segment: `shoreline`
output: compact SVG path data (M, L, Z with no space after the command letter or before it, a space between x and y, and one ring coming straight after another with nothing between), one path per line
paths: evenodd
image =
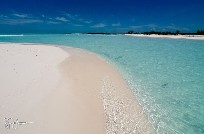
M19 78L23 79L22 83L13 83L20 89L14 89L7 94L11 97L4 97L1 105L6 105L2 103L8 103L7 109L1 106L0 111L3 111L3 116L23 119L34 122L34 123L18 129L14 132L18 134L32 133L43 133L56 134L54 133L93 134L97 133L101 134L105 133L110 134L115 132L118 133L125 133L129 132L136 133L153 133L154 131L143 112L141 107L137 102L131 91L125 81L117 70L109 63L99 56L91 52L77 48L39 44L36 45L31 43L8 43L4 46L1 42L0 46L0 50L5 52L1 55L5 61L10 57L10 63L0 63L2 70L6 70L9 66L13 65L14 61L30 64L27 73L22 74L18 72ZM38 64L39 60L42 63L34 73L39 72L39 76L33 75L33 79L29 81L30 73L30 69L34 68L33 63ZM1 96L7 92L11 87L8 83L8 80L4 80L6 87L0 87ZM53 68L45 68L47 59L52 59L56 57L60 58L49 62L50 65L54 63ZM21 68L23 73L25 67L24 64L16 64L14 68ZM12 74L9 74L11 70L7 70L7 75L11 83L13 78L11 78ZM22 89L22 85L25 84L25 79L28 79L27 87ZM47 78L53 78L53 74L58 76L57 79L50 80ZM16 112L14 115L11 111L12 107L15 107ZM3 132L14 131L2 128ZM0 76L0 80L3 80L6 74ZM42 86L38 83L43 83L44 82L45 86ZM34 63L34 60L38 57L39 59ZM41 57L44 52L42 51L46 51L45 55ZM51 83L56 85L49 87ZM16 99L16 101L12 103L12 99ZM20 58L16 58L20 53ZM48 88L45 93L44 88ZM34 99L35 103L31 101L29 101ZM32 56L28 57L31 52ZM2 50L2 46L6 47ZM36 51L32 51L35 47ZM55 70L54 74L52 70Z
M204 40L204 35L159 35L153 34L149 35L141 34L124 34L128 36L142 37L157 38L164 38L179 39L185 39L200 40Z

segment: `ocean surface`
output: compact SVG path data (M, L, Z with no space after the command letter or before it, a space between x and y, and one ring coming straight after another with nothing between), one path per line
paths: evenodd
M8 35L0 36L0 42L10 42L39 43L54 44L82 48L96 53L104 57L116 67L122 74L124 78L128 83L132 91L138 100L153 126L158 134L168 133L171 134L177 133L182 134L204 134L204 41L198 40L179 39L157 38L135 37L120 35L97 35L75 34L62 35L46 34L42 35L38 34L38 35L19 35L12 36Z

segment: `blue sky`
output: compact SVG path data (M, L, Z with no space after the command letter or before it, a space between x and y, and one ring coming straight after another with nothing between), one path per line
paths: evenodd
M185 32L193 32L199 29L204 29L204 0L135 0L0 0L0 33L55 33L90 32L125 32L129 30L140 32L152 30L159 31L174 31L179 30Z

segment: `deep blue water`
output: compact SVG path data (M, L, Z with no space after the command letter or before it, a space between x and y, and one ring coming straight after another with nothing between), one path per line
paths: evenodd
M178 39L156 38L133 37L122 35L85 35L81 34L59 35L51 35L35 35L13 36L0 36L0 42L23 42L38 43L55 44L82 48L96 53L104 57L117 67L123 75L136 97L142 106L152 124L157 132L158 133L165 133L204 134L204 41L196 40Z

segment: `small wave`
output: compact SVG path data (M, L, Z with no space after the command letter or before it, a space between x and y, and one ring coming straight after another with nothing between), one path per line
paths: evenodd
M5 37L18 36L25 36L23 35L0 35L0 37Z

